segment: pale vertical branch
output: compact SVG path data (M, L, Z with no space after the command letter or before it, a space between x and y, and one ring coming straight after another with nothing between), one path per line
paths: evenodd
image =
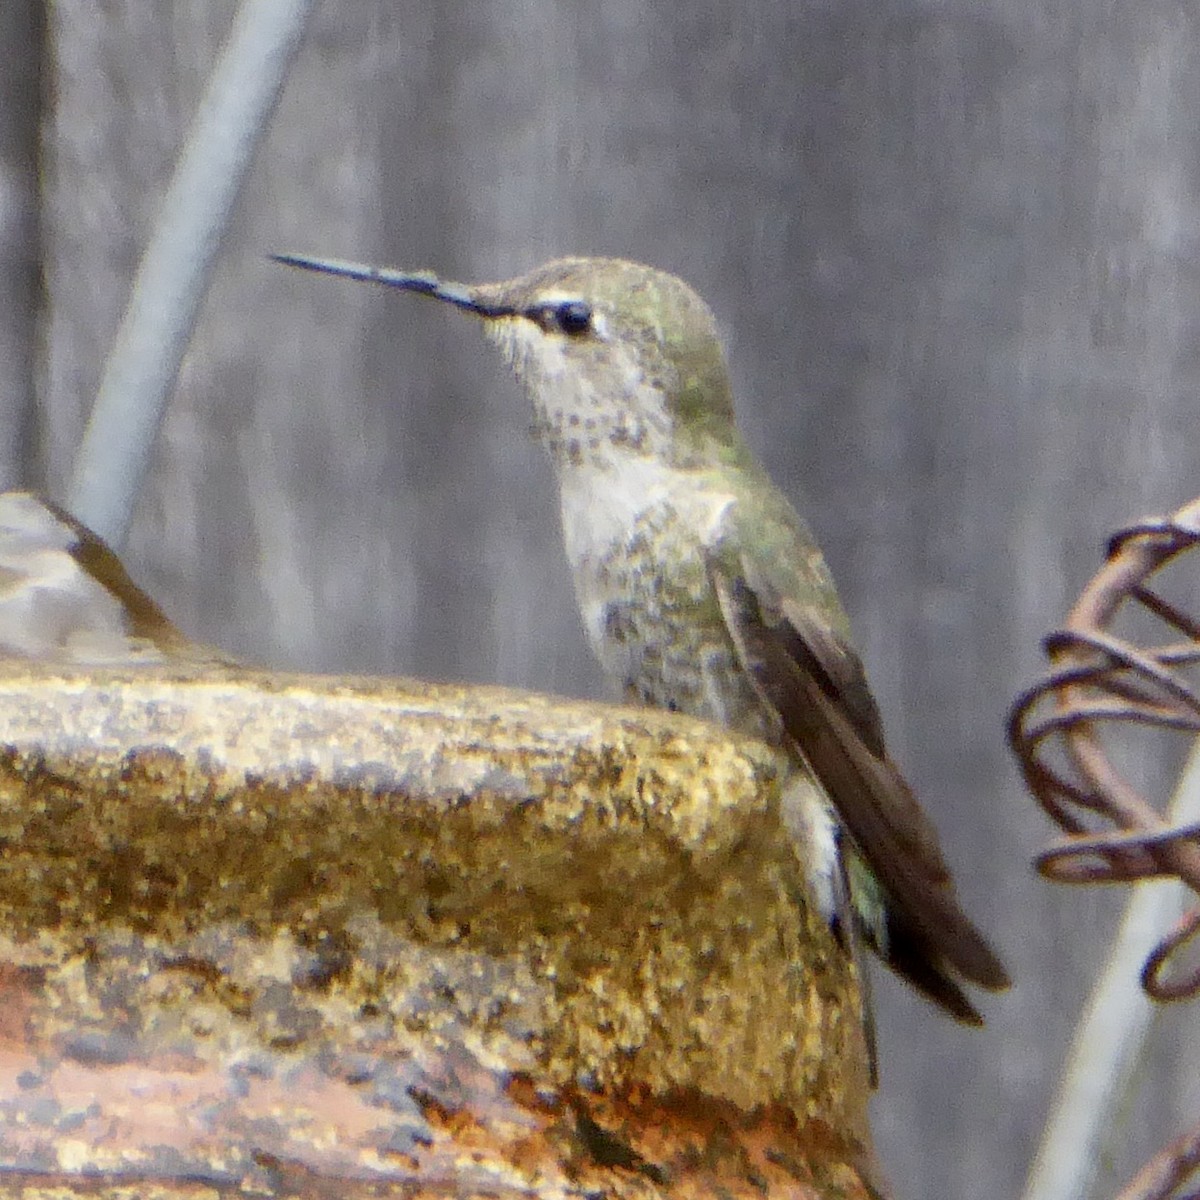
M1178 916L1183 890L1179 884L1143 883L1136 886L1123 917L1108 960L1096 982L1075 1032L1040 1147L1028 1177L1022 1200L1084 1200L1089 1196L1133 1073L1143 1057L1156 1006L1140 987L1141 967L1150 948ZM1200 745L1197 741L1177 785L1166 820L1174 826L1200 820Z
M29 484L32 473L36 325L40 296L41 251L38 212L38 133L41 116L41 69L44 51L45 18L41 0L6 0L0 7L0 50L5 66L0 75L0 430L0 488Z
M71 511L116 547L124 540L161 419L209 281L216 253L256 148L265 131L314 4L314 0L243 0L199 105L193 125L163 201L161 215L140 264L75 465L67 503Z

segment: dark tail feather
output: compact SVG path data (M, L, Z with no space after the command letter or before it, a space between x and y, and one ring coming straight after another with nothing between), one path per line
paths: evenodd
M978 1027L984 1025L984 1019L954 978L949 967L920 931L907 922L901 912L890 910L887 917L886 946L878 948L888 966L930 1000L962 1023Z

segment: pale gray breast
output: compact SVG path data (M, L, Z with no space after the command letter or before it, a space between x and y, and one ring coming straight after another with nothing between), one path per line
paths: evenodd
M627 699L706 718L773 741L779 733L774 713L768 713L740 667L708 577L704 559L704 534L718 505L730 498L669 489L635 514L627 512L624 532L604 540L568 536L577 595L588 635L606 673Z

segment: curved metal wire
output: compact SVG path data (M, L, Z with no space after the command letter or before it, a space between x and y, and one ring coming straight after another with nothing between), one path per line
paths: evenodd
M1148 588L1147 581L1159 570L1200 543L1200 502L1199 498L1168 517L1142 520L1118 532L1109 542L1106 562L1084 589L1062 627L1043 641L1051 666L1044 679L1018 697L1009 717L1008 737L1030 791L1064 834L1034 858L1036 867L1047 878L1066 883L1125 882L1164 877L1178 878L1200 897L1200 822L1169 822L1114 764L1106 744L1114 729L1144 727L1200 735L1200 693L1179 671L1200 664L1200 622ZM1200 995L1200 962L1183 965L1184 950L1200 935L1200 907L1197 903L1160 940L1143 965L1140 982L1148 995L1161 1002L1188 999ZM1200 1126L1165 1147L1122 1192L1118 1200L1197 1200L1194 1175L1200 1168ZM1129 603L1139 606L1184 639L1140 647L1111 633L1112 620Z
M1171 826L1113 763L1103 737L1114 726L1147 726L1200 735L1200 692L1179 674L1180 669L1200 662L1200 623L1149 589L1147 579L1179 555L1200 543L1200 503L1198 499L1169 517L1146 519L1118 532L1109 542L1107 561L1083 591L1062 629L1047 636L1043 645L1052 666L1044 679L1017 698L1007 732L1030 792L1065 833L1034 859L1038 871L1048 878L1069 883L1126 882L1159 877L1178 877L1200 896L1200 830L1195 825ZM1200 932L1199 905L1159 942L1142 969L1142 984L1149 995L1163 1001L1190 998L1200 993L1200 964L1184 968L1178 952ZM1122 607L1132 601L1186 639L1141 648L1113 634L1108 627Z
M1124 1191L1118 1196L1116 1200L1195 1200L1200 1193L1190 1187L1186 1192L1181 1190L1200 1168L1200 1127L1197 1127L1169 1144L1144 1167Z

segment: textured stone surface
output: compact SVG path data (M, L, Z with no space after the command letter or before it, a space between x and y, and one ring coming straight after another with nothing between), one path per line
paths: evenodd
M80 665L61 645L44 659L0 658L0 1174L8 1194L210 1195L231 1190L275 1196L682 1194L861 1196L871 1160L865 1116L867 1085L856 982L845 954L807 902L803 871L780 822L776 759L767 747L682 718L496 690L385 680L272 674L213 661L144 616L146 600L94 545L86 552L49 515L25 553L7 542L8 599L24 588L81 597L66 645L93 651L96 621L108 631L104 665ZM124 616L141 611L128 628L132 665L115 663Z

